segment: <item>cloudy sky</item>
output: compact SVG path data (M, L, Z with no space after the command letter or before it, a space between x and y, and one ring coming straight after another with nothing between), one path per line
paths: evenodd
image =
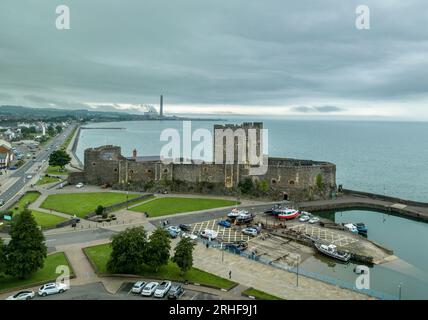
M160 93L164 94L167 113L205 113L314 117L428 119L428 4L426 0L321 0L119 0L21 0L0 0L0 105L10 104L38 107L118 109L139 112L139 104L152 104L157 107ZM69 5L71 15L71 30L57 30L55 8L61 4ZM355 8L362 3L370 8L370 30L357 30Z

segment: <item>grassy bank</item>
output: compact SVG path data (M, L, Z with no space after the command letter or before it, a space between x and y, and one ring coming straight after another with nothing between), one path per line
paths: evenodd
M229 289L235 285L235 282L228 280L206 272L196 268L192 268L182 276L179 267L174 263L170 261L166 266L161 267L159 271L155 272L147 267L143 267L138 274L143 277L150 278L168 279L174 281L187 281L219 288ZM103 274L107 273L106 266L112 251L110 244L104 244L86 248L84 250L91 261L97 268L99 273Z
M42 185L57 182L61 181L60 180L59 178L50 176L43 176L42 178L37 181L36 185Z
M57 175L66 176L70 173L65 169L61 170L62 169L58 166L48 166L46 170L45 171L46 174L53 175Z
M79 217L83 217L90 213L94 212L99 205L105 206L103 207L109 206L126 201L128 196L124 193L106 192L92 192L86 193L55 194L48 196L42 204L41 207L45 209L51 209L55 211L77 216ZM136 194L129 194L127 199L132 199L141 195Z
M34 210L30 210L37 223L40 227L45 228L55 227L57 224L66 220L65 218L50 214L41 212ZM34 202L39 198L40 194L37 192L27 192L17 203L12 206L11 210L13 213L13 215L16 215L23 211L26 205L26 204L30 204Z
M275 296L259 290L253 288L249 288L244 291L243 292L244 295L251 296L255 297L256 299L263 300L283 300L282 298Z
M148 212L149 217L155 217L179 213L196 211L209 209L235 205L236 201L220 199L191 198L172 197L166 197L162 198L159 198L132 208L130 210L138 212Z
M64 265L70 267L66 258L65 254L63 252L59 252L47 256L45 263L43 268L39 270L27 279L22 280L18 280L9 276L0 275L0 291L4 291L9 289L18 288L37 285L41 283L48 282L56 279L56 278L61 275L56 273L56 268L60 265Z

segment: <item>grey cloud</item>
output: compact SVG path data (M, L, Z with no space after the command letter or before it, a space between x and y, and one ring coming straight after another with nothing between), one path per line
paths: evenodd
M299 113L326 113L341 112L345 111L345 109L340 107L334 106L296 106L298 107L293 107L292 106L291 111Z
M61 2L71 7L71 30L59 31L55 29L55 8L59 2L53 0L37 1L2 0L0 7L0 86L6 95L0 95L0 104L13 100L31 103L37 106L53 105L80 109L87 102L112 103L158 103L158 95L163 92L167 103L184 104L295 105L306 98L311 105L317 101L396 101L406 99L426 100L428 83L428 34L426 26L428 7L426 0L390 1L365 0L371 11L371 30L358 32L355 27L355 8L361 1L326 0L318 2L311 0L269 0L263 1L231 0L184 0L180 1L160 0L124 1L102 0L65 0ZM338 112L325 106L320 109L311 106L308 112Z

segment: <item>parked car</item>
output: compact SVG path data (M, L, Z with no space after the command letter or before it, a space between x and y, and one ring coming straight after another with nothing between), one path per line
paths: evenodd
M27 175L26 178L28 179L32 179L32 175Z
M187 224L180 224L179 227L182 231L191 231L191 225Z
M131 290L132 293L140 294L143 289L147 283L144 281L137 281L133 286Z
M300 222L307 222L311 219L310 216L306 215L302 215L299 219Z
M21 291L15 294L15 295L10 296L5 300L29 300L33 299L35 295L34 291L26 290L25 291Z
M159 284L158 282L150 282L142 289L141 294L141 295L146 296L152 296L156 289Z
M208 229L203 229L205 230L201 231L200 236L204 238L213 240L213 239L217 238L218 234L216 231Z
M222 220L218 222L218 225L222 226L226 228L230 228L231 227L231 223L229 221L225 220Z
M309 221L310 224L314 224L320 221L321 220L317 217L312 217Z
M199 238L197 236L191 233L183 233L180 235L184 238L188 238L193 241L195 241Z
M171 287L171 281L164 281L158 286L157 286L155 291L154 294L155 297L162 298L167 294Z
M4 199L0 199L0 206L3 206L5 203Z
M181 231L181 229L179 227L175 226L169 226L165 229L168 230L170 230L176 232L178 235Z
M180 284L175 284L173 285L172 285L170 290L169 291L168 295L168 299L179 299L184 293L184 289L182 285Z
M81 188L85 185L82 183L78 183L77 185L76 183L76 188Z
M258 233L256 229L249 227L242 229L241 231L243 234L253 236L257 236Z
M40 287L38 291L38 295L43 297L49 295L54 294L61 293L65 292L68 288L66 284L60 283L47 283Z

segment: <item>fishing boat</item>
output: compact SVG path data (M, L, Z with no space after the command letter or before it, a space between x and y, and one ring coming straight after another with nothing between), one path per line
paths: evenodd
M284 220L290 220L295 218L299 216L299 212L298 210L290 209L282 209L278 212L277 216L279 219Z
M254 215L253 215L247 211L239 213L239 215L235 218L237 223L247 223L252 221L254 217Z
M359 234L367 234L368 230L364 223L356 223L355 225Z
M244 214L248 214L248 211L244 210L240 210L237 208L235 208L231 210L231 212L227 214L227 217L230 218L234 219L238 217L239 215Z
M327 245L319 243L315 243L315 246L318 251L323 254L336 259L344 262L348 262L351 258L351 254L350 253L338 251L336 246L332 244Z

